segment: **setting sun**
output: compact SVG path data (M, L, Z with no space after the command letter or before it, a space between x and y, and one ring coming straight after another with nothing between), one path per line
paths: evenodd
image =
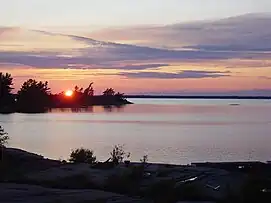
M70 97L73 95L73 91L72 90L68 90L66 91L65 92L65 96Z

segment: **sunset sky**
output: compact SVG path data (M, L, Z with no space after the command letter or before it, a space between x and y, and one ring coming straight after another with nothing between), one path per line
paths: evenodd
M48 80L53 93L72 88L76 85L86 87L92 80L97 94L107 87L112 87L127 94L165 94L190 95L205 94L214 95L218 94L225 95L233 94L240 95L262 95L271 96L271 0L169 0L114 0L2 0L0 8L0 72L10 72L14 78L14 86L17 91L23 81L32 78L39 80Z

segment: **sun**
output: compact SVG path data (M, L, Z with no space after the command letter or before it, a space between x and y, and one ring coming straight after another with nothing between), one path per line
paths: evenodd
M66 95L64 96L71 97L73 95L73 91L71 90L66 90L64 94Z

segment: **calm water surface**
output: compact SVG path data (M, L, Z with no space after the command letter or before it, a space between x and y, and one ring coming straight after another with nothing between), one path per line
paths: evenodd
M150 162L179 163L184 164L199 161L234 161L257 160L264 161L271 160L271 100L220 100L166 99L130 99L136 104L114 109L105 109L101 107L95 107L85 110L57 109L45 114L22 114L0 115L0 123L11 136L10 146L20 148L44 155L45 157L66 159L72 149L80 147L90 148L94 150L99 160L106 160L113 145L118 144L124 144L127 151L131 152L131 160L138 161L143 155L148 154Z

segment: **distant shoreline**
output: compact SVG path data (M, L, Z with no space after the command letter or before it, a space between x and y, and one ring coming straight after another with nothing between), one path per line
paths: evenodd
M249 100L256 100L254 99L261 100L271 100L271 96L184 96L168 95L170 96L162 95L127 95L124 97L129 98L145 98L162 99L232 99Z

